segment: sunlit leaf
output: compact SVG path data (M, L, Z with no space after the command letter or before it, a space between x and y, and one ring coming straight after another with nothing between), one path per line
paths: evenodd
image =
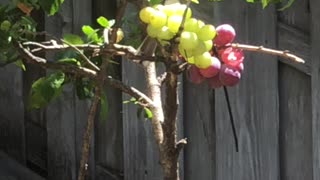
M190 1L196 4L199 4L199 1L197 0L192 0Z
M53 15L57 12L64 1L65 0L39 0L39 3L43 10L44 9L49 15Z
M105 28L109 27L109 22L105 17L101 16L98 18L97 19L97 23L98 21L99 25Z
M77 45L82 44L84 43L81 37L77 35L73 34L65 34L63 37L63 39L67 42L71 44Z

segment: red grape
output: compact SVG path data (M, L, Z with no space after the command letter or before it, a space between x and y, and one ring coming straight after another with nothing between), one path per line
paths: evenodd
M208 84L210 88L218 88L223 86L223 85L220 80L219 77L219 75L217 75L213 77L207 79Z
M189 80L190 81L195 84L199 84L203 82L205 79L200 73L198 68L196 66L192 65L188 71L187 76Z
M224 25L221 25L216 28L217 34L217 35L214 40L214 43L218 46L223 46L230 43L234 40L236 33L234 29L231 25L227 24L222 24Z
M222 84L228 86L233 86L237 84L240 80L241 76L241 73L237 68L223 64L221 68L221 70L219 74L219 78Z
M244 59L244 55L241 49L234 48L230 47L229 47L220 52L220 54L221 60L226 64L235 67L242 63Z
M204 69L199 69L201 75L207 78L210 78L218 74L220 70L221 66L221 63L219 59L215 57L211 57L211 64L208 68Z

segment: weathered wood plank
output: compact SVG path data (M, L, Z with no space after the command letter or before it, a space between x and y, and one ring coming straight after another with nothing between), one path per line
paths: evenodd
M75 103L74 91L72 87L68 85L64 89L61 96L55 101L50 103L47 109L47 129L48 157L48 180L58 180L65 179L72 180L76 179L76 169L78 165L76 163L76 150L75 152L76 145L75 138L76 136ZM62 37L63 33L72 31L72 1L65 1L61 8L61 12L54 16L46 18L46 23L45 30L57 37ZM53 58L53 54L48 54L47 57L48 59Z
M281 180L312 180L312 135L311 100L311 90L310 77L282 63L279 67L279 91L280 113L280 129L279 133L280 145L280 162Z
M311 85L312 97L311 95L312 101L312 132L313 154L313 180L317 180L320 179L320 170L319 172L320 166L320 110L319 112L320 106L320 38L319 34L320 30L320 23L319 19L320 15L320 1L316 0L310 0L311 16L311 58L312 62L311 71Z
M310 5L308 0L298 0L294 2L290 7L283 11L278 11L278 20L290 26L298 29L304 32L305 33L309 34L310 30ZM288 2L286 2L285 1L281 4L283 5ZM277 7L280 8L280 5Z
M279 58L280 61L289 65L309 75L311 74L311 70L310 65L311 65L310 52L311 49L310 44L310 37L306 34L292 27L282 23L278 22L278 48L282 50L288 50L298 56L304 59L305 63L304 64L298 63L293 62L287 59L285 59Z
M194 85L188 82L185 82L184 87L185 87L184 94L184 127L185 135L188 139L188 143L185 149L185 180L202 179L215 179L215 167L216 159L215 134L214 101L214 95L213 91L208 89L206 85Z
M22 89L22 70L13 64L0 68L0 83L1 81L0 92L1 96L0 101L0 149L4 151L22 163L25 163L25 137L24 114L24 109Z
M0 179L3 180L20 180L24 179L40 180L44 180L44 179L28 169L15 160L10 157L6 154L1 151L0 152Z
M122 95L120 91L107 86L106 85L105 92L108 102L108 113L106 118L102 119L102 117L96 121L95 134L95 158L97 170L96 175L96 179L103 180L108 180L123 179L123 137L122 104ZM93 21L100 16L104 16L108 19L114 19L116 14L117 6L117 2L113 1L95 0L93 3ZM108 68L109 75L117 79L121 79L121 65L117 64L109 64L109 70ZM121 59L117 59L114 61L118 61Z
M216 163L217 171L217 180L274 180L279 178L278 151L278 125L279 121L278 112L278 83L277 58L269 55L257 54L246 52L245 69L240 84L232 88L228 88L230 97L232 111L235 118L235 122L239 140L239 152L235 152L235 146L228 114L225 96L222 89L216 90L215 112L217 136L217 159ZM247 43L271 47L275 47L276 43L276 16L274 7L270 6L262 11L260 6L253 4L248 4L244 1L232 0L234 1L225 1L215 5L215 18L221 23L229 23L233 25L237 32L237 36L236 41L240 43Z

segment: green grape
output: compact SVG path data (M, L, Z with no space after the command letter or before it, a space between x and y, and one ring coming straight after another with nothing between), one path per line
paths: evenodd
M150 23L151 16L154 14L155 11L156 10L150 7L147 7L143 8L141 11L140 9L139 16L142 22L143 21L145 23Z
M155 38L156 38L161 30L161 28L157 28L153 26L150 24L147 26L147 33L150 37Z
M161 4L156 4L158 5L154 5L153 8L160 11L163 11L165 6Z
M167 5L163 7L162 11L169 17L175 14L176 13L176 9L175 6L171 5Z
M181 47L183 46L179 45L178 48L179 52L184 58L188 58L193 56L193 55L192 51L188 50L187 50Z
M168 20L167 25L170 31L174 33L177 33L181 24L182 20L182 17L177 15L173 15L169 17Z
M185 31L196 32L198 31L198 23L197 25L198 20L194 18L189 18L191 19L187 19L184 24L184 29Z
M174 33L171 32L167 26L163 26L159 32L157 36L157 38L159 38L161 40L169 40L173 38L174 34Z
M151 15L150 20L150 24L155 27L160 28L166 25L167 21L167 16L164 12L160 11L156 11Z
M196 48L198 44L198 38L196 34L192 32L184 31L181 34L180 39L180 43L181 47L187 50Z
M211 64L211 54L208 52L204 52L203 54L196 56L194 56L194 60L195 64L198 68L204 69L208 68Z
M206 40L208 41L203 41L204 45L205 43L206 49L207 51L211 50L213 46L213 41L211 40Z
M214 26L212 25L204 25L197 33L199 39L203 41L212 40L216 35L216 31Z
M186 59L189 64L194 64L195 63L194 58L195 57L190 57L186 58Z
M181 5L177 6L176 13L177 15L182 16L183 16L185 10L187 6L184 4L179 4ZM186 20L187 19L191 18L192 14L192 12L190 8L188 8L186 16Z
M8 31L10 29L11 25L11 23L7 20L6 20L2 22L0 26L0 29L4 31Z
M193 49L192 53L194 56L203 54L204 52L208 51L206 46L204 42L199 40L198 41L198 46L194 49Z

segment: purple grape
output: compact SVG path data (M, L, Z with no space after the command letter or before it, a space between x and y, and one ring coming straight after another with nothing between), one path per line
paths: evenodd
M236 68L225 64L223 66L222 64L221 70L219 74L219 78L222 84L226 86L233 86L237 84L240 80L241 76L241 72Z
M211 64L208 68L204 69L199 69L200 73L203 77L210 78L218 74L220 70L221 66L221 63L219 59L215 57L211 57Z
M216 44L218 46L223 46L232 42L234 39L236 35L236 33L234 29L231 25L227 24L222 24L216 28L217 34L217 35L214 40L214 44Z
M196 66L192 65L188 70L187 72L187 76L189 81L195 84L199 84L203 82L205 79L200 73L198 68Z

